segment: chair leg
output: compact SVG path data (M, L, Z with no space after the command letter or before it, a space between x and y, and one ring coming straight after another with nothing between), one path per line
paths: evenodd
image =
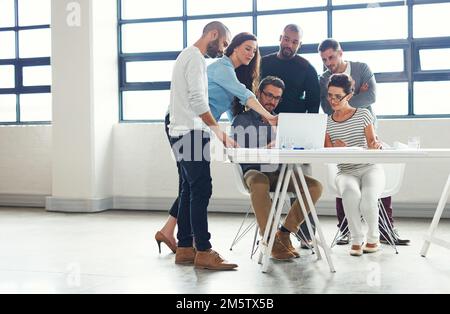
M398 250L395 244L394 236L393 231L393 227L390 221L385 208L380 199L378 204L381 215L380 216L380 221L379 226L382 230L381 236L385 239L394 250L396 254L399 254ZM331 245L331 249L335 246L339 237L347 235L349 232L348 226L346 232L343 233L341 230L342 227L347 218L345 217L338 229Z
M250 258L252 259L255 253L257 252L258 248L258 246L257 248L256 245L257 239L259 228L257 224L255 224L255 231L253 243L251 254ZM256 247L256 249L254 248Z
M381 222L380 226L383 232L381 234L382 236L389 244L394 250L396 254L400 254L399 253L395 244L395 240L393 232L393 227L390 221L385 208L381 200L378 201L378 206L381 214L380 217Z
M252 223L248 226L241 232L249 215L252 208L251 206L250 206L247 211L245 216L234 238L230 247L230 251L232 251L233 247L246 235L253 226L256 223L254 222Z
M309 242L307 239L306 235L304 233L300 228L299 230L301 234L302 235L296 234L294 232L294 235L301 244L301 241L305 241L304 242L308 248L312 252L310 253L315 254L314 248Z
M345 232L342 232L342 227L347 220L347 219L345 216L344 218L339 226L334 238L331 244L330 248L332 248L337 245L338 239L338 238L346 236L349 232L348 225L346 228Z

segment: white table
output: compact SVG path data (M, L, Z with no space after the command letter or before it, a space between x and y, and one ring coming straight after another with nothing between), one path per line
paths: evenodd
M239 148L237 149L227 149L226 153L230 161L234 163L277 164L282 165L268 222L273 222L274 226L278 226L289 183L289 178L293 180L297 196L309 231L312 236L312 226L306 211L306 207L301 196L299 185L294 175L295 171L298 173L301 185L305 194L317 231L318 237L312 237L319 261L322 257L319 247L323 249L326 258L331 272L336 272L330 254L330 249L325 240L315 208L308 190L300 164L313 163L403 163L420 162L431 163L437 161L443 161L450 162L450 149L389 150L361 150L339 149L299 150L257 149L249 149ZM450 174L443 191L436 211L420 254L425 258L431 243L433 243L450 249L450 243L434 236L450 192ZM272 249L277 228L267 226L260 248L259 262L262 266L262 271L267 273L270 254Z

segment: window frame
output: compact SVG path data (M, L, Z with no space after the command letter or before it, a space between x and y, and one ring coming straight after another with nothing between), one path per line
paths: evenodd
M9 59L0 59L0 65L14 65L14 74L15 88L0 88L0 94L8 94L16 96L16 122L0 122L0 125L44 125L51 124L51 121L21 121L21 116L20 95L28 94L51 93L51 85L35 86L23 86L23 67L42 66L51 66L51 57L25 58L20 58L19 41L19 32L25 30L46 29L50 29L50 24L37 25L23 26L19 26L19 0L14 0L14 26L10 27L1 27L0 31L14 31L15 37L15 58Z
M429 81L450 81L450 70L423 71L420 67L420 49L450 48L450 36L430 38L414 38L413 29L413 11L416 6L440 3L450 3L450 0L408 0L384 2L377 4L381 7L390 7L407 6L407 38L403 39L347 42L341 42L344 51L357 51L403 49L404 70L400 72L392 72L374 73L378 83L386 83L403 82L408 84L408 115L378 115L383 119L420 118L449 118L450 114L436 114L418 115L414 113L414 82ZM314 12L327 12L327 27L328 37L333 37L333 12L340 10L349 10L366 8L371 5L362 0L357 4L349 4L343 5L333 4L333 0L328 0L326 6L259 11L257 7L257 0L253 0L253 10L248 12L187 16L187 10L188 0L182 0L183 10L183 16L143 19L125 20L121 19L121 6L122 0L117 0L118 10L118 42L119 64L119 121L123 123L146 122L161 122L163 119L145 120L124 120L123 111L123 100L122 93L127 91L146 90L163 90L170 89L170 82L126 83L126 62L139 61L152 61L175 60L180 52L169 52L137 53L123 54L122 49L122 36L121 29L123 25L131 23L146 23L168 21L183 21L183 48L187 46L187 20L235 17L253 17L253 31L257 36L258 32L257 17L266 15ZM303 45L299 53L317 53L319 43ZM271 46L267 47L260 47L261 56L278 51L278 46Z

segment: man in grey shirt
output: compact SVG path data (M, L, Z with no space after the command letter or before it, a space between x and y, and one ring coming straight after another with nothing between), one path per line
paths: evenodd
M319 45L319 52L323 62L327 69L320 77L321 99L321 106L324 112L329 115L333 113L333 111L327 99L328 82L332 74L341 73L345 73L351 76L355 84L355 90L354 95L350 101L350 105L355 108L364 108L368 109L375 115L372 109L372 105L376 102L376 83L374 75L367 64L360 62L345 61L343 58L343 51L339 43L333 39L327 39Z
M376 120L377 118L371 106L376 102L376 84L375 77L367 64L360 62L345 61L343 58L343 51L339 42L330 38L323 41L319 46L318 50L323 63L327 69L320 77L321 99L321 106L324 112L331 116L333 111L328 101L328 85L331 75L339 73L345 73L352 77L354 81L354 94L349 103L353 108L366 108L371 112ZM341 198L336 198L336 210L340 229L345 235L347 227L344 210ZM383 204L392 226L393 226L392 205L392 200L390 196L382 199ZM393 232L394 241L396 245L407 245L410 241L406 239L401 239L397 231L394 227ZM349 237L346 236L338 240L337 244L349 244ZM384 234L379 240L385 244L387 241L386 231L380 230Z
M244 175L244 180L249 190L251 197L252 205L261 234L264 233L272 203L269 192L274 190L280 173L278 165L241 164ZM274 131L270 124L263 117L253 110L250 110L238 115L233 121L231 134L241 147L250 148L269 148L273 146L275 137ZM298 200L295 200L282 226L277 232L274 246L271 253L273 258L280 260L286 260L300 256L298 252L293 246L290 239L290 233L298 233L304 218L300 208ZM262 106L269 112L274 112L280 101L285 87L284 83L281 79L272 76L268 76L261 82L257 96ZM320 198L322 191L322 185L316 180L309 176L305 175L305 179L307 183L310 194L314 203ZM292 182L288 189L291 193L295 191Z

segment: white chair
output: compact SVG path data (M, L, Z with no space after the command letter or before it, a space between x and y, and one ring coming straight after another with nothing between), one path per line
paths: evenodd
M252 206L251 203L247 210L243 220L233 240L230 249L231 251L235 245L255 226L254 238L251 253L251 259L257 250L255 249L259 230L256 219L245 227L244 226L248 217L252 210ZM248 189L244 179L244 175L241 167L239 164L233 163L232 165L235 182L239 192L244 195L250 197L250 192ZM288 197L286 199L286 204L289 209L291 205L289 199L295 197L295 193L288 193ZM274 193L269 193L272 199Z
M381 199L386 197L393 196L398 193L401 187L404 176L405 164L381 164L385 173L385 185L383 193L382 193L378 202L378 206L380 210L381 218L380 227L388 237L386 237L382 232L382 235L386 240L394 249L397 255L398 251L395 244L393 231L393 227L390 221ZM328 187L335 196L341 198L341 195L339 194L335 183L338 169L336 164L328 164ZM348 233L348 227L346 232L342 233L341 228L346 219L345 217L337 232L331 245L333 248L339 237L344 236Z

